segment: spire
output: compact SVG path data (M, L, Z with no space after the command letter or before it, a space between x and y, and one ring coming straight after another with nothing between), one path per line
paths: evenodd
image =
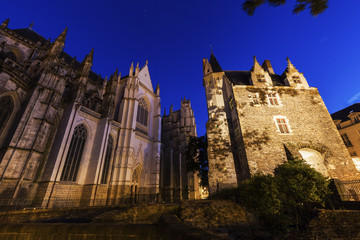
M138 76L140 70L139 66L139 62L137 62L137 65L135 69L135 76Z
M155 93L158 97L160 94L160 88L159 83L157 83L156 90L155 89Z
M174 112L173 111L173 104L171 104L170 109L170 113Z
M86 63L90 63L92 66L93 58L94 48L92 48L90 53L86 56L84 60Z
M85 57L81 64L82 68L81 69L81 76L84 77L88 77L89 74L92 66L93 56L94 49L92 49L90 53Z
M132 61L129 71L129 76L133 76L134 70L133 63Z
M118 85L118 79L120 75L118 73L118 69L116 69L115 73L111 74L111 75L108 82L107 81L106 90L106 95L110 95L115 94L117 83Z
M52 57L57 56L59 56L64 46L66 35L68 28L65 28L61 34L57 37L53 44L49 55Z
M102 88L103 90L106 89L107 83L107 77L108 79L107 75L103 81Z
M211 52L210 60L209 62L212 68L213 72L223 72L223 70L220 65L215 56L213 53L212 49Z
M113 81L117 83L119 75L118 72L118 68L116 68L116 70L113 77L114 77L114 80Z
M117 83L120 84L121 78L121 72L119 72L118 75L117 79Z
M55 41L58 42L63 42L64 44L65 41L68 28L66 27L62 32L56 39Z
M31 29L32 29L32 28L34 25L34 20L29 26L28 28Z
M8 27L8 26L10 19L9 18L5 20L4 20L2 24L0 25L4 27Z

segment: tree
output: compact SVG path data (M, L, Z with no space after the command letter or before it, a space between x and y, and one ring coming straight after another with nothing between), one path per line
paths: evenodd
M310 10L311 15L316 16L326 10L328 6L328 0L296 0L297 4L295 5L293 10L293 14L297 14L303 11L307 8L311 9ZM256 8L266 3L271 6L277 7L286 3L286 0L245 0L242 5L242 9L249 15L253 15L255 11Z
M320 173L302 160L292 157L286 162L276 167L274 171L274 175L277 187L280 193L278 197L282 204L282 213L288 215L292 219L292 223L298 228L301 225L308 222L312 215L313 209L317 207L325 207L326 200L331 192L329 186L330 181Z
M292 208L297 206L312 207L325 206L326 197L329 193L329 187L328 189L329 181L322 174L318 172L309 165L304 162L304 160L293 158L275 168L274 174L279 191L281 188L281 193L280 197L282 202L285 207Z
M200 137L190 136L186 151L186 166L188 171L197 172L201 180L200 185L204 186L208 186L208 172L209 168L208 168L207 145L207 136L205 135Z
M248 181L241 183L237 189L228 190L223 193L216 193L214 199L235 199L248 209L258 214L263 222L274 231L281 231L285 230L290 226L294 226L298 227L308 222L312 215L315 207L324 207L327 198L330 192L328 179L307 164L302 160L289 156L289 160L281 164L276 167L273 175L269 174L258 173L251 177Z

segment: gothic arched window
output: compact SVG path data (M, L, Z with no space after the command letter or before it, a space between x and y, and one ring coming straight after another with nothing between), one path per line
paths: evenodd
M77 174L79 169L80 163L82 156L87 136L87 132L85 126L82 124L75 127L75 128L69 148L65 162L65 163L61 177L60 181L76 181Z
M147 130L148 122L148 109L147 104L146 104L144 99L140 99L139 102L138 106L137 117L136 121L137 121L136 131L146 135L148 134L148 128Z
M139 102L138 107L137 118L137 122L145 126L147 126L148 114L148 109L146 104L144 100L145 99L140 99Z
M102 174L101 183L102 184L106 184L107 182L109 170L113 148L113 142L114 142L112 137L110 136L109 136L107 145L105 157Z
M2 133L12 113L14 109L14 104L12 98L9 96L5 96L0 98L0 134Z

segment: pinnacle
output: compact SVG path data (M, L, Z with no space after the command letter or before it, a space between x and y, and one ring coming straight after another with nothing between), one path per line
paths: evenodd
M8 17L7 19L3 21L2 26L3 26L7 27L9 23L10 19Z
M92 49L88 55L86 55L85 59L82 61L85 63L91 63L92 65L93 58L94 48L92 48Z
M65 42L65 40L68 28L66 27L62 32L56 39L55 41L58 41Z

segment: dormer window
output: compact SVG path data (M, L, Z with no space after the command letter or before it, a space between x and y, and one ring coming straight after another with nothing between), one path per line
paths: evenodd
M257 93L253 94L255 95L250 96L252 100L252 105L255 106L259 106L260 104L259 94Z
M356 123L360 122L360 116L356 116L354 119L354 123Z
M256 77L258 82L265 82L265 76L262 74L257 74Z
M348 134L342 134L341 136L343 140L346 147L352 147L353 146L347 135Z
M300 77L296 75L294 76L292 76L293 82L296 83L301 83Z

